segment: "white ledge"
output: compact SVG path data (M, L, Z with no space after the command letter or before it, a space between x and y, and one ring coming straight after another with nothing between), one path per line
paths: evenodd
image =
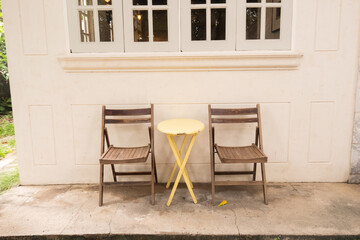
M254 71L269 70L293 70L298 68L301 62L302 54L294 52L249 52L243 53L225 52L210 53L155 53L149 54L144 53L138 54L134 53L100 54L71 54L59 56L58 60L62 68L66 72L118 72L129 71L133 72L146 71L154 71L158 72L165 71L227 71L250 70Z

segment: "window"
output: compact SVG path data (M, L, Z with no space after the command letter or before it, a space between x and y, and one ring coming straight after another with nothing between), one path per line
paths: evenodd
M236 12L236 0L182 0L181 3L182 47L182 51L203 51L222 50L235 51L235 43L236 21L234 21Z
M70 40L70 46L73 52L118 52L124 51L123 43L122 2L118 0L67 0L68 8L68 16Z
M125 41L125 47L126 51L137 52L143 52L151 50L155 52L162 51L179 51L178 28L178 0L124 0L124 21Z
M253 50L289 50L291 46L292 0L67 0L71 52L167 52L190 51L230 51Z
M291 48L292 0L244 0L238 2L237 10L238 14L237 13L238 33L236 50L285 50Z

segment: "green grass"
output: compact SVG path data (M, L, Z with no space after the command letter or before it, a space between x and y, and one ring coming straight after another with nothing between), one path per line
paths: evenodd
M0 139L5 137L15 135L14 126L12 122L12 117L8 115L7 115L0 118Z
M14 168L9 171L4 172L0 174L0 194L4 191L9 189L14 186L19 184L19 173L18 168Z
M16 142L15 139L11 139L8 141L4 141L0 142L0 159L3 158L9 153L15 150L16 146Z

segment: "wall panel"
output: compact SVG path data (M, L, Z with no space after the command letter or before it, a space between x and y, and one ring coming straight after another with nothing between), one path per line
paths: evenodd
M30 124L32 143L33 157L33 161L35 165L51 165L56 164L55 149L55 142L53 120L53 115L52 106L48 105L49 106L29 106L29 110Z

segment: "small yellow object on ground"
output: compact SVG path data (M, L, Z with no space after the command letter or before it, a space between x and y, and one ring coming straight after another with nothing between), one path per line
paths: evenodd
M221 202L218 206L223 206L227 204L227 201L225 200Z

